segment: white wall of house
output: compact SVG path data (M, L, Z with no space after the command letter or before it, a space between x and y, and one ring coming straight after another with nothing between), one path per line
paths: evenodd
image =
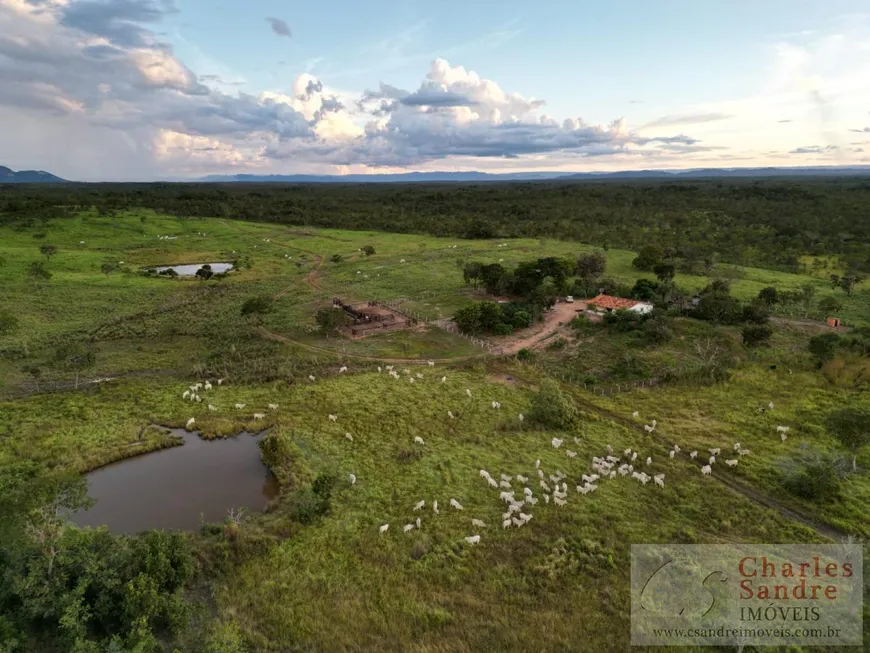
M644 314L650 313L654 309L653 305L645 302L640 302L627 310L634 312Z

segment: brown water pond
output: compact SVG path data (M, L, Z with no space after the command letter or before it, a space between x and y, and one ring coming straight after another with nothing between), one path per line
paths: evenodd
M245 508L249 511L260 511L278 492L277 482L260 459L258 443L265 433L254 435L244 432L232 438L207 441L192 433L179 429L170 432L183 439L184 444L113 463L88 474L89 496L96 501L91 510L74 513L71 521L80 526L106 526L114 533L134 533L151 529L169 529L194 530L203 522L221 522L232 508Z

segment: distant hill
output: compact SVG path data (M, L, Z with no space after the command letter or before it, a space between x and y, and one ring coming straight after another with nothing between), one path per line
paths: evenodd
M44 171L29 170L15 171L7 167L0 166L0 183L64 183L68 181Z
M496 174L472 171L460 172L418 172L394 174L316 175L214 175L191 181L214 183L407 183L424 182L485 182L546 180L550 179L573 180L633 180L701 179L706 178L742 178L832 176L870 176L870 166L819 166L815 167L776 167L720 169L714 168L679 170L648 170L578 173L554 172L527 172Z
M870 176L870 166L818 166L816 167L778 167L722 169L712 168L685 170L657 170L623 171L608 173L580 173L570 175L562 178L571 180L594 179L688 179L717 178L741 178L831 176Z
M472 171L462 172L416 172L392 174L317 175L251 175L247 174L229 175L212 175L195 181L210 182L232 182L255 183L269 182L294 183L400 183L425 182L444 182L448 181L461 182L494 181L525 181L563 177L572 174L563 172L527 172L496 174Z

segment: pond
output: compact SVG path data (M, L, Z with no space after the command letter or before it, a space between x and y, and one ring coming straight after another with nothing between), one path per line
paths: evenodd
M244 507L251 511L262 510L278 491L277 482L261 460L258 445L264 434L253 435L244 432L232 438L207 441L192 433L179 429L170 432L184 439L184 444L120 461L101 468L87 475L90 497L96 501L91 510L74 513L71 521L80 526L106 526L114 533L134 533L151 529L195 530L204 522L220 522L226 517L229 509Z
M170 269L174 270L179 276L195 276L197 271L204 265L210 265L213 273L217 274L229 271L234 266L230 263L201 263L197 264L188 264L169 266L155 266L154 268L158 273Z

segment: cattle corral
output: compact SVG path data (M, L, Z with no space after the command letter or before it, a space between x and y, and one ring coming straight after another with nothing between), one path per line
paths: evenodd
M333 301L333 307L344 311L352 318L352 323L345 328L341 329L341 333L349 338L362 338L370 335L387 331L395 331L405 329L416 325L417 321L413 318L403 314L376 301L361 302L354 304L348 304L336 297Z

